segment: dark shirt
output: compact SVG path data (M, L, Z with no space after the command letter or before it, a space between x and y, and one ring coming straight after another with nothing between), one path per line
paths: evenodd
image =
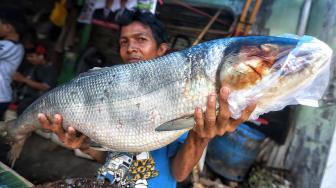
M106 22L113 22L114 20L115 15L111 10L104 8L99 8L101 9L96 9L93 14L93 19L95 19Z
M46 84L50 87L50 89L56 86L57 74L55 67L49 64L41 65L34 65L28 64L28 65L20 67L18 71L26 77L34 81ZM46 91L42 91L31 87L26 84L18 83L16 85L16 99L18 104L17 113L21 114L25 108L26 108Z

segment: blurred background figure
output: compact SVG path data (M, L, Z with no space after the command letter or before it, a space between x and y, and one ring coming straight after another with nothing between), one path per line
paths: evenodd
M25 51L26 55L23 63L15 74L14 73L13 80L17 83L14 83L15 93L15 102L17 105L17 114L19 115L35 100L44 93L52 88L56 85L57 77L57 73L55 68L47 61L46 56L46 50L44 46L39 44L30 44L26 46Z
M112 8L113 0L107 0L105 1L105 5L104 7L95 9L94 13L93 14L93 19L97 19L102 21L111 22L114 20L115 13L114 12ZM121 6L119 5L120 6L116 8L118 8Z
M24 28L25 19L23 15L20 11L13 7L6 6L1 6L0 9L0 121L4 120L4 114L8 107L12 99L11 78L14 73L21 62L23 57L23 47L20 42L20 40L24 32Z

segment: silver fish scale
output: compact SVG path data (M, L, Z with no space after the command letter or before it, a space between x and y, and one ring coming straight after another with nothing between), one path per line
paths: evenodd
M73 126L99 144L106 148L113 150L131 152L150 151L166 145L188 130L160 132L154 130L159 126L172 120L192 115L196 104L204 108L209 92L214 91L220 79L220 74L226 69L223 65L237 62L231 62L232 56L239 55L241 47L249 46L258 47L262 44L274 44L280 47L286 45L297 46L299 40L295 38L262 36L230 38L211 41L151 61L141 62L134 64L117 66L90 71L81 75L72 81L49 92L37 100L19 117L14 126L8 121L7 136L15 139L11 152L14 160L23 144L24 139L28 137L29 133L38 128L37 113L42 112L50 116L56 113L62 114L64 118L64 127ZM283 97L292 96L292 91L300 91L300 87L311 79L324 77L329 69L332 50L323 43L316 45L318 52L312 57L308 52L307 61L314 63L318 62L327 65L319 69L320 65L304 66L304 71L296 71L274 84L267 90L262 90L266 95L258 99L258 105L254 113L260 108L260 112L268 112L274 103L279 101L284 105L290 104L282 102ZM244 92L232 91L228 100L229 106L232 113L235 106L239 106L255 96L261 96L260 91L243 96ZM323 91L327 85L319 84L315 85L310 91ZM322 93L319 92L314 94L317 100ZM327 80L323 79L318 83L327 83ZM302 58L300 54L291 58ZM236 108L240 114L242 108ZM300 68L294 65L293 70ZM304 56L307 48L303 48Z
M111 150L133 152L148 151L156 149L168 144L188 130L156 132L155 128L168 121L193 114L196 105L205 106L206 98L210 92L215 90L215 77L218 66L221 61L223 49L210 46L196 53L191 50L172 54L149 61L126 65L104 68L84 73L72 81L49 92L29 107L21 117L20 123L36 123L36 116L37 112L43 112L50 116L59 112L63 117L64 127L71 126L88 136L94 141ZM212 69L204 70L205 65Z

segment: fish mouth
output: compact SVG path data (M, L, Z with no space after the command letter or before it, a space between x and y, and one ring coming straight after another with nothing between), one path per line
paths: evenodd
M277 71L273 67L283 60L290 52L295 46L293 45L287 45L281 46L273 44L263 44L258 46L250 46L242 47L239 52L228 57L228 58L224 64L224 69L221 70L220 75L221 82L231 87L232 89L237 90L245 89L251 87L255 85L266 76L270 74L273 70Z

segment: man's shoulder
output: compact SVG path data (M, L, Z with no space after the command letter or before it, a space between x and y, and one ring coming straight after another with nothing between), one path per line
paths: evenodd
M22 44L20 42L9 40L0 40L0 47L2 48L7 47L11 47L15 46L22 47Z
M0 52L9 52L16 51L21 52L21 50L23 54L23 47L21 43L9 40L0 40Z

